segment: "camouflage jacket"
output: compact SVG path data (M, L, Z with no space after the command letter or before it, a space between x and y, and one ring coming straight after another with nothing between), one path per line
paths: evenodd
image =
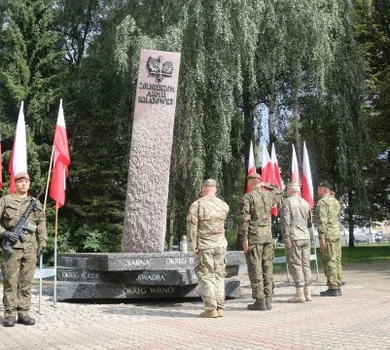
M31 196L23 197L19 197L13 193L0 198L0 235L2 236L5 231L13 229L29 205L32 198ZM46 217L43 211L42 204L38 201L35 209L28 218L28 223L36 227L36 231L32 232L26 231L26 241L22 243L19 239L13 246L15 248L24 248L31 243L36 247L38 242L40 246L45 247L47 239L46 222Z
M319 239L323 238L331 240L336 240L340 238L340 205L337 199L333 195L329 195L320 199L317 204L315 209L314 216L314 221L317 227Z
M278 204L283 194L283 191L275 188L271 191L263 191L260 187L256 187L251 191L245 194L241 201L242 205L239 228L239 238L241 242L248 241L249 245L254 244L272 242L271 219L271 215L270 210L274 205Z
M187 217L187 238L189 251L195 248L202 249L208 249L220 247L227 247L227 241L225 235L225 230L224 226L229 210L229 206L223 201L215 196L209 195L201 197L190 206Z
M291 241L303 239L310 239L310 235L307 226L310 215L310 209L309 205L306 200L305 200L298 195L293 195L284 200L281 213L281 229L283 237L285 243L291 243Z

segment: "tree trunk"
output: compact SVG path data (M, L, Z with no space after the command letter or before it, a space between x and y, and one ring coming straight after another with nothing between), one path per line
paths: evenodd
M348 211L347 209L348 217L349 239L349 247L352 248L354 247L354 228L353 211L354 213L353 206L353 195L352 190L349 190L348 193Z

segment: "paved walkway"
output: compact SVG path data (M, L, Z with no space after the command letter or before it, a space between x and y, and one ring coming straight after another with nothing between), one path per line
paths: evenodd
M287 299L293 294L294 288L286 284L286 275L275 275L276 284L273 308L271 311L246 311L246 305L252 301L248 282L244 275L241 299L228 300L224 318L212 319L202 319L197 316L204 309L200 300L188 302L93 304L59 303L57 308L50 307L50 298L45 297L43 304L43 315L36 314L37 325L30 327L17 325L13 328L0 327L0 349L14 350L19 349L122 349L171 349L311 349L390 349L390 263L375 264L350 267L344 272L344 279L347 283L342 297L334 298L319 297L319 292L325 289L323 274L320 281L313 286L313 301L305 304L287 304ZM34 310L38 308L36 296L33 303Z

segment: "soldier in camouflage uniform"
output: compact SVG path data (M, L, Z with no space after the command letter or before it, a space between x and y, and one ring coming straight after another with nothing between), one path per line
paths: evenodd
M327 280L328 290L320 293L321 296L341 296L342 294L341 288L342 280L341 252L340 231L340 205L337 199L332 194L332 189L330 184L326 181L320 181L317 192L320 199L316 206L314 214L314 220L317 227L324 270Z
M311 282L310 257L310 234L308 230L308 222L310 215L310 208L308 202L300 197L300 188L299 183L293 182L289 182L287 188L287 198L283 203L281 215L281 226L284 244L287 252L287 261L295 284L296 290L296 295L288 300L290 302L303 302L312 300L310 288Z
M262 178L259 174L255 173L247 177L250 191L244 195L242 202L242 206L240 218L239 236L246 258L248 269L248 273L252 290L252 296L256 302L247 306L249 310L271 310L273 271L273 242L271 228L271 209L274 205L278 204L283 194L283 191L262 182Z
M7 195L0 199L0 234L3 240L3 247L5 242L10 242L12 247L12 252L2 249L2 255L3 259L2 263L3 285L3 300L5 311L5 319L3 325L7 327L14 327L16 320L16 314L18 314L18 323L26 325L35 325L35 320L29 316L29 312L31 301L31 289L37 258L37 251L40 255L43 249L46 245L47 236L46 229L46 218L40 202L37 202L35 209L28 218L28 222L30 231L25 230L26 238L23 243L17 233L13 232L12 230L29 205L32 199L28 194L28 190L30 185L30 179L28 173L19 173L15 176L16 188L16 193Z
M227 241L224 226L229 210L229 206L223 201L216 197L216 181L212 179L207 179L202 186L202 197L197 200L190 206L187 218L187 237L189 250L194 252L196 257L196 264L195 269L198 279L198 286L199 292L205 305L205 310L199 316L209 318L223 317L224 313L225 287L224 279L226 275L226 257Z

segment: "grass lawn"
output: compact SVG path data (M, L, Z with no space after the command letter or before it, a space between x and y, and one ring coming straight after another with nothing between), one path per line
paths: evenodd
M348 265L363 264L378 262L390 261L390 244L386 243L375 243L368 245L360 245L353 248L349 248L348 246L342 246L342 266ZM286 264L274 264L274 272L279 272L286 271ZM275 257L285 256L285 252L284 248L275 248ZM323 268L322 267L321 257L319 248L317 248L317 256L319 268ZM311 263L313 268L315 263L313 260Z

